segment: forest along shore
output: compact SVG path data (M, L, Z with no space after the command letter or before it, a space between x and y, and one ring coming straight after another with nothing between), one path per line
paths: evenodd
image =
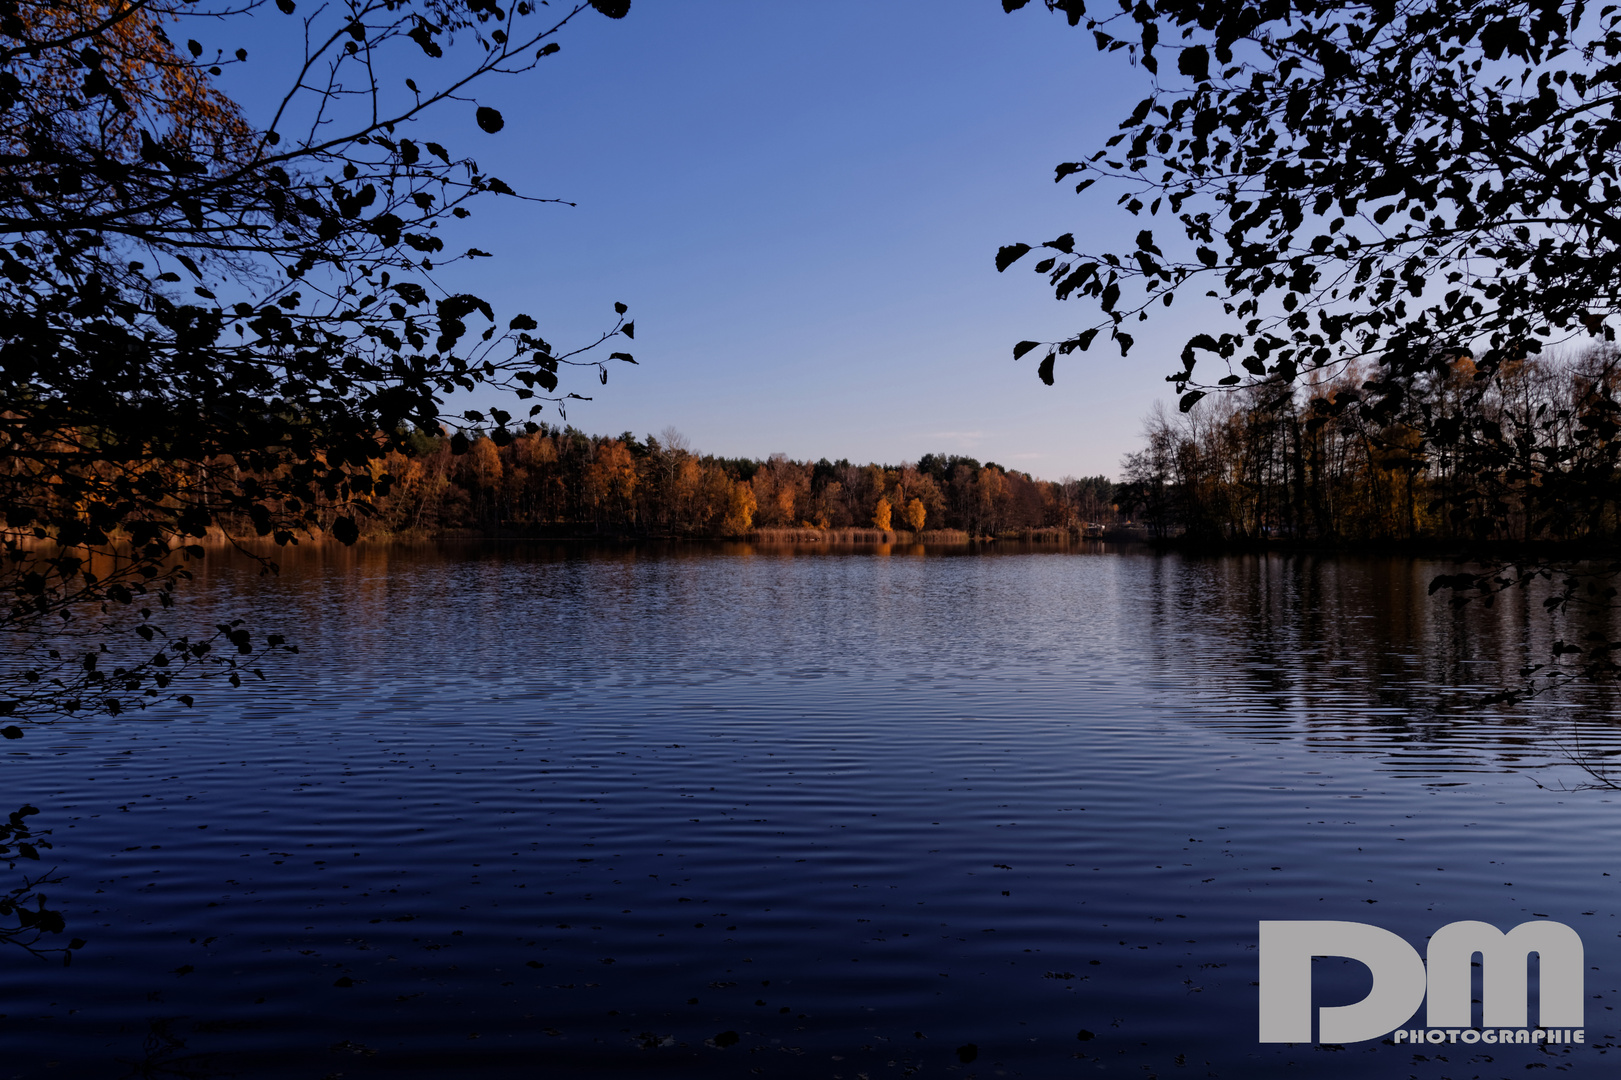
M1125 458L1112 503L1155 538L1191 547L1303 546L1412 554L1462 549L1478 555L1529 548L1612 555L1621 530L1621 439L1621 350L1606 346L1528 357L1481 370L1466 354L1454 357L1403 395L1398 408L1369 400L1365 371L1353 364L1335 377L1297 387L1264 382L1202 399L1180 415L1157 406L1144 420L1144 444Z
M1099 536L1116 525L1112 483L1103 476L1046 481L996 464L956 455L924 454L916 463L855 465L846 460L795 461L777 453L763 460L700 455L678 434L606 437L542 425L536 433L457 440L422 432L411 435L408 453L393 452L376 464L377 475L391 478L371 500L374 513L357 517L362 537L371 539L479 536L730 537L785 543L965 542L999 537L1040 541Z

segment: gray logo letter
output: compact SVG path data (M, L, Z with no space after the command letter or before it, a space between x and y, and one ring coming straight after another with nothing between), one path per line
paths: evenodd
M1566 924L1548 921L1523 922L1505 935L1489 924L1477 921L1459 921L1442 926L1431 938L1428 948L1428 991L1427 1024L1432 1027L1466 1027L1472 1025L1470 959L1477 951L1482 957L1482 1025L1489 1027L1523 1027L1527 1025L1528 957L1534 951L1540 956L1540 1024L1543 1028L1584 1026L1584 949L1578 934Z
M1386 930L1358 922L1326 921L1263 921L1259 922L1260 1042L1311 1042L1311 958L1316 955L1349 957L1363 963L1373 972L1373 987L1361 1002L1345 1006L1322 1007L1319 1011L1319 1037L1322 1042L1347 1043L1376 1038L1405 1023L1416 1011L1424 998L1426 984L1424 962L1405 940Z

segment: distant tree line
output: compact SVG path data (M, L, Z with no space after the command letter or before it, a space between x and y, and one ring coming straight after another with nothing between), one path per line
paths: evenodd
M742 536L761 529L873 529L917 532L950 529L978 536L1041 528L1075 529L1112 520L1113 483L1101 476L1045 482L1019 471L959 455L926 454L915 463L854 465L847 460L794 461L779 453L763 460L697 454L673 429L660 436L594 436L570 427L540 425L535 432L495 438L475 436L463 446L458 438L417 430L407 446L377 461L377 492L360 524L363 535L374 537L457 533L685 537Z
M1146 420L1143 447L1124 458L1120 507L1157 535L1221 542L1282 538L1355 541L1427 539L1465 543L1546 541L1597 545L1614 540L1621 529L1621 406L1617 400L1621 355L1613 346L1597 346L1563 357L1536 355L1482 369L1467 355L1454 356L1441 370L1417 381L1397 409L1370 407L1364 372L1354 364L1334 378L1292 387L1272 382L1206 398L1182 415L1157 408Z

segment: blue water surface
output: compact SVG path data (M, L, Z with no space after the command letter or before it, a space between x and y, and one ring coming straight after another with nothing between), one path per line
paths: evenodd
M85 946L70 969L0 953L0 1077L807 1077L1322 1076L1519 1077L1540 1066L1583 1077L1614 1073L1621 800L1595 780L1616 748L1613 702L1570 698L1486 708L1479 699L1546 640L1535 596L1458 612L1426 593L1441 565L1409 560L1258 556L1200 560L1094 546L1076 551L469 544L301 551L267 579L242 560L213 555L191 591L200 612L286 633L302 651L266 668L267 681L130 716L38 729L0 755L6 807L32 801L66 882L49 893ZM1536 917L1568 922L1587 945L1587 1044L1565 1048L1264 1045L1256 1040L1256 922L1267 918L1372 921L1419 945L1442 923L1477 918L1505 928ZM1367 974L1323 967L1318 1004L1350 1003L1367 992Z

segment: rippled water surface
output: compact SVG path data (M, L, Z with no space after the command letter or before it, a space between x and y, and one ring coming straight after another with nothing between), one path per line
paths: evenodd
M1621 802L1580 767L1613 751L1613 704L1564 700L1490 711L1477 693L1536 647L1536 598L1459 613L1425 595L1438 566L1407 560L1185 559L1127 551L947 553L473 545L300 554L272 581L221 560L195 582L201 603L286 633L304 648L254 688L201 695L196 706L32 732L0 757L7 806L33 801L67 881L50 895L88 946L68 970L0 953L0 1077L879 1076L1520 1076L1540 1065L1584 1077L1613 1073ZM1265 1046L1256 1042L1256 921L1266 918L1373 921L1419 944L1442 923L1475 918L1507 927L1540 915L1571 924L1588 948L1586 1047ZM1354 975L1328 973L1318 1004L1361 998Z

